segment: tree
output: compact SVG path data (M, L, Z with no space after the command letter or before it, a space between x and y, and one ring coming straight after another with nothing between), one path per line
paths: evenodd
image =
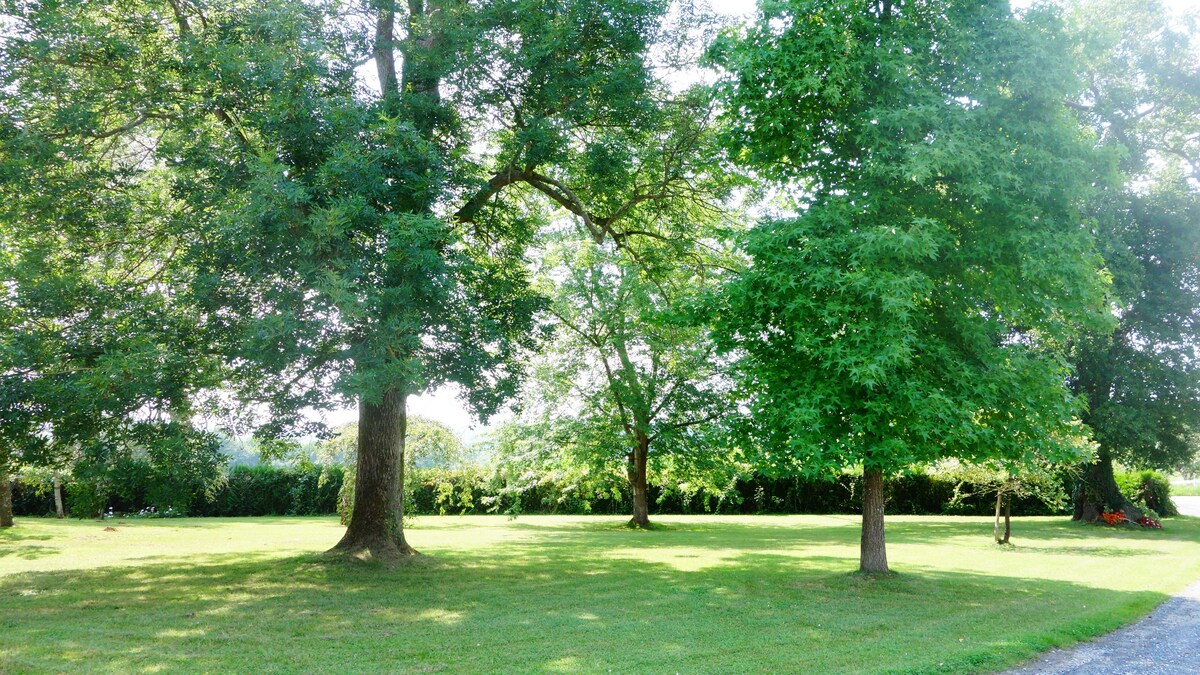
M169 172L170 226L185 241L176 258L213 348L233 369L226 381L245 401L266 401L273 411L263 434L277 434L303 423L301 409L333 402L357 402L360 416L355 510L338 553L387 557L410 553L401 528L406 398L444 382L458 382L482 414L513 392L519 369L514 362L539 299L529 293L523 256L528 236L542 220L525 202L535 194L571 213L597 241L627 241L622 220L687 186L673 144L655 148L657 161L633 164L608 142L624 130L651 128L660 113L647 54L659 35L666 3L650 0L544 2L524 0L327 3L146 0L87 4L11 3L14 72L24 98L57 101L64 108L102 111L95 123L76 125L53 113L27 122L31 135L150 139L148 154L130 172L159 169ZM374 61L375 87L359 80L355 66Z
M103 44L89 53L83 43L39 42L35 16L23 2L2 4L6 30L0 49L0 486L19 464L60 468L83 444L128 440L156 422L164 432L171 419L189 416L194 393L220 379L218 365L205 350L204 328L196 311L179 293L187 270L169 264L183 244L166 223L174 216L168 180L158 166L139 170L149 138L110 133L120 112L91 96L100 90L120 100L136 87L137 61L108 61L97 54L118 53L128 31L86 22L74 28L94 31ZM78 64L80 76L59 80L54 76L70 69L67 64ZM0 504L0 520L11 522L11 513Z
M1065 345L1080 324L1102 322L1103 285L1098 261L1079 214L1094 156L1085 136L1062 102L1075 85L1063 61L1060 25L1054 13L1033 9L1017 20L1004 2L797 1L766 4L755 26L718 44L713 56L730 71L726 81L734 147L745 162L765 176L792 182L798 216L764 220L742 242L752 262L744 274L730 283L717 310L722 346L745 353L738 370L750 401L745 429L761 446L761 463L776 470L819 474L857 463L864 472L861 572L886 573L883 476L904 466L949 457L1027 462L1036 455L1057 462L1078 456L1061 433L1078 413L1078 401L1066 389Z
M631 527L649 528L648 466L651 458L671 457L677 465L690 464L698 468L722 463L711 441L722 419L732 411L728 380L696 309L700 298L717 284L734 262L714 230L706 237L700 220L689 235L643 241L637 248L605 248L570 234L553 236L547 244L540 274L556 326L524 397L526 416L541 422L529 428L562 427L558 435L570 437L557 452L560 460L595 464L601 471L618 457L624 465L632 496Z
M975 494L995 496L993 539L998 544L1009 544L1011 535L1011 505L1014 498L1035 498L1053 509L1062 509L1067 502L1067 495L1064 489L1063 473L1069 471L1069 465L1055 465L1036 459L1027 463L1013 463L995 459L965 464L950 459L948 467L941 467L939 473L950 474L957 482L951 504L957 504ZM1084 441L1083 436L1077 436L1075 441ZM973 492L965 491L968 484ZM1003 529L1000 523L1003 516Z
M408 416L406 426L404 475L410 477L421 470L436 467L452 468L462 464L465 454L465 448L459 436L446 424L420 416ZM358 427L357 423L348 423L336 429L334 435L318 443L317 454L323 462L339 464L353 470L357 463ZM355 473L351 471L344 477L338 499L338 511L344 523L348 523L352 515L356 497ZM410 494L402 484L400 498L404 499ZM411 506L411 500L403 502L406 507Z
M1137 467L1172 468L1194 454L1191 438L1200 426L1200 368L1196 328L1200 319L1200 206L1197 153L1200 148L1200 98L1193 84L1200 75L1197 44L1192 36L1174 27L1161 2L1136 3L1107 0L1077 4L1073 13L1077 60L1088 87L1071 103L1086 122L1098 130L1100 146L1120 161L1093 204L1099 245L1113 279L1112 302L1116 328L1087 335L1075 348L1073 389L1089 401L1084 418L1100 445L1095 462L1086 466L1075 495L1074 520L1095 521L1103 511L1123 511L1134 521L1141 511L1119 490L1112 471L1115 460Z

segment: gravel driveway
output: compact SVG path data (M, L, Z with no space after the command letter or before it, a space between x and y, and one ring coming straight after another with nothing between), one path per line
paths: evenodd
M1200 582L1196 582L1174 597L1166 601L1141 621L1067 650L1053 650L1037 660L1007 672L1013 674L1094 675L1130 674L1145 675L1180 675L1200 673ZM1200 497L1174 497L1175 504L1182 515L1200 516Z

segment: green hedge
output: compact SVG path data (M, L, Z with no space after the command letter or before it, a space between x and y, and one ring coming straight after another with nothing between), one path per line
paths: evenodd
M615 475L583 491L577 486L546 479L521 489L509 489L498 476L475 468L457 470L429 469L412 472L407 503L410 512L417 515L502 513L625 514L632 510L630 492L624 480ZM193 495L188 502L188 516L321 515L337 513L338 493L345 477L342 467L309 465L304 467L234 466L211 498ZM651 485L652 512L659 514L716 513L744 514L829 513L855 514L860 511L861 479L846 475L834 480L759 477L738 481L721 500L709 495L689 495ZM888 481L888 513L924 515L948 514L989 515L994 503L990 496L971 496L954 505L955 481L925 474L895 476ZM147 473L131 466L121 475L126 482L96 506L98 497L85 485L69 479L64 482L65 503L71 513L87 517L104 508L119 514L132 514L148 507L152 486L143 484ZM1156 471L1118 473L1118 483L1130 499L1146 504L1161 515L1176 515L1169 499L1169 481ZM14 493L14 512L19 515L52 515L52 495L17 482ZM1014 501L1013 515L1060 515L1034 499Z
M189 511L190 515L205 516L313 515L326 515L336 513L337 495L344 477L344 470L339 466L310 465L298 467L236 466L229 470L225 483L210 500L198 495L192 502Z
M414 475L407 506L416 515L447 513L464 514L502 512L577 514L586 513L624 514L632 511L629 487L620 476L584 495L574 486L545 481L518 491L511 491L480 471L443 471ZM687 495L650 485L651 511L658 514L719 513L742 514L832 513L853 514L861 512L861 478L847 475L834 480L798 478L775 479L761 476L737 482L723 500L707 495ZM970 496L953 505L956 482L950 479L922 474L895 476L888 481L888 513L923 515L988 515L993 512L994 498L990 496ZM1015 500L1011 508L1014 515L1060 515L1068 511L1054 511L1034 498ZM971 486L966 485L962 492L972 493Z
M326 515L336 513L337 496L345 473L342 467L311 465L295 467L259 466L237 466L229 469L224 480L211 497L193 494L179 496L180 502L188 505L186 515L203 516ZM141 471L132 463L121 475L120 488L104 495L87 483L71 479L63 481L64 503L72 516L89 517L110 509L115 514L134 514L150 508L154 503L150 498L162 487L151 484L148 471ZM18 480L14 487L14 514L29 516L54 515L53 496L41 486L24 485Z

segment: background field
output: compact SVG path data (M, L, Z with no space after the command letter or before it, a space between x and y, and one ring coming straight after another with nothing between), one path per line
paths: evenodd
M706 671L917 672L991 671L1047 649L1107 631L1146 612L1200 574L1200 519L1172 518L1161 532L1111 530L1048 517L1016 520L1012 548L991 545L989 519L962 517L888 517L889 555L896 577L871 581L850 573L857 567L858 519L852 516L662 517L660 529L641 533L622 528L623 518L535 516L516 519L481 517L420 517L409 538L425 555L396 567L328 562L318 554L336 541L342 529L333 518L205 519L101 522L24 519L0 538L0 670L199 671L467 671L702 672Z

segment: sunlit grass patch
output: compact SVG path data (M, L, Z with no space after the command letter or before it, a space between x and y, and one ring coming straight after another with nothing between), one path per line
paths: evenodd
M331 561L321 555L342 533L335 519L311 518L97 522L24 519L0 541L0 670L199 671L699 672L764 671L855 672L968 672L1000 669L1045 649L1105 632L1146 612L1200 574L1200 519L1171 519L1162 531L1115 530L1045 517L1015 520L1014 547L991 544L991 522L982 518L889 517L887 537L894 577L877 581L855 576L858 537L857 518L847 516L661 517L662 528L647 532L626 530L621 517L420 517L408 537L423 554L415 564L395 566Z

